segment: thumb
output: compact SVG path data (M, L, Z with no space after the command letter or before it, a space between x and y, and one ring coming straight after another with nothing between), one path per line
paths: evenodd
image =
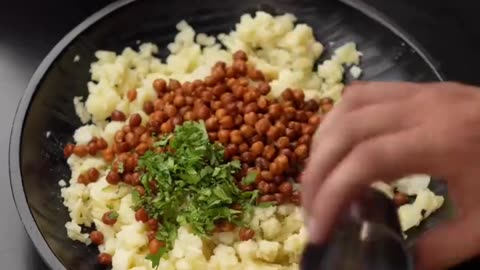
M459 218L442 225L437 228L427 232L420 238L416 244L416 269L421 270L432 270L447 269L473 257L480 254L480 215L473 213L465 217Z

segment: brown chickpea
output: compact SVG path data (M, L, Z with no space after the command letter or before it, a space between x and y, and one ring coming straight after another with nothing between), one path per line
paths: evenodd
M174 128L174 127L171 121L166 121L168 122L163 123L160 128L160 130L163 134L167 134L172 132Z
M259 198L259 202L261 203L265 203L274 201L275 199L276 198L272 195L268 194L269 195L264 195Z
M161 99L157 99L153 102L154 110L155 111L159 111L163 110L164 106L165 106L165 102Z
M257 105L260 110L264 110L268 109L269 105L268 99L266 97L262 96L257 100Z
M281 135L281 133L280 129L276 126L271 126L267 132L266 135L268 140L272 142L276 141Z
M279 192L283 193L281 194L290 195L292 193L293 189L293 187L291 183L287 182L282 182L278 187Z
M138 145L135 149L135 152L140 155L141 155L145 154L148 150L149 147L147 143L143 142L139 144Z
M98 263L101 265L106 266L111 266L112 262L112 256L110 254L106 253L100 253L97 258Z
M206 120L205 124L207 131L214 131L218 130L219 126L219 124L218 120L215 116L211 116L210 118Z
M172 123L175 127L176 126L181 125L183 122L183 117L180 115L176 115L174 118L173 116Z
M243 51L241 50L236 51L233 55L233 59L236 60L248 61L248 59L247 54Z
M282 137L280 137L276 142L276 147L280 149L284 149L289 147L290 141L288 137L284 136Z
M215 117L216 115L217 119L221 119L222 117L227 116L227 111L223 108L218 109L215 113Z
M148 115L150 115L155 109L153 102L149 101L146 101L143 106L143 111Z
M286 179L284 175L278 175L272 178L274 179L271 181L278 185L282 184L281 183L285 182L285 178Z
M137 221L145 223L148 219L148 215L145 209L142 207L143 208L139 208L135 213L135 218Z
M397 207L399 207L408 203L409 202L409 198L404 194L400 192L396 192L393 199L394 203Z
M109 211L105 213L104 213L102 217L102 222L107 225L113 225L117 222L117 218L116 215L119 215L115 212L113 211Z
M120 130L116 132L114 136L114 140L116 143L120 143L124 141L126 133L122 130Z
M138 136L131 132L127 134L126 134L125 138L125 142L129 145L130 148L134 148L138 145L139 141L139 140Z
M157 231L159 226L159 222L155 219L154 218L150 218L146 223L147 227L148 225L149 230L156 231Z
M309 125L310 124L305 124L303 125L302 126L302 133L305 135L310 135L310 136L314 134L316 130L315 126Z
M281 193L276 193L274 194L275 200L277 205L279 205L283 204L286 200L285 195Z
M256 102L260 95L256 90L252 90L250 89L244 94L243 98L244 102L248 104L248 103L255 102Z
M184 121L190 121L195 120L195 116L193 112L194 111L189 111L185 112L184 116L183 114Z
M222 105L221 101L215 100L216 101L211 101L210 106L212 110L216 112L218 110L222 107Z
M95 156L97 151L96 146L96 142L94 141L92 141L87 144L88 153L93 156Z
M107 175L106 179L109 184L114 185L118 184L120 181L120 177L118 173L113 171L110 171Z
M135 100L137 96L137 91L136 89L132 89L128 91L127 94L127 99L131 102Z
M218 139L218 135L216 131L211 131L213 132L208 132L208 136L210 141L212 142L216 142Z
M293 129L287 128L286 128L285 132L285 136L286 136L290 139L288 140L294 141L296 139L297 135Z
M223 222L218 222L216 225L216 231L221 232L230 232L234 230L235 229L235 225L227 221L221 221Z
M171 79L170 78L168 87L170 91L173 91L182 87L181 83L177 80L173 79Z
M242 126L243 122L244 124L243 117L242 115L236 115L234 121L235 127L238 127Z
M295 120L302 123L307 123L309 119L309 118L305 111L297 111L295 116Z
M145 195L145 188L143 186L139 185L138 184L135 188L135 189L141 197Z
M221 117L219 121L220 126L224 129L230 129L234 128L234 120L232 116L228 115Z
M69 143L65 145L64 150L64 157L66 158L70 157L73 153L73 152L75 145L71 143Z
M227 159L231 159L234 156L238 154L238 146L235 144L228 144L225 148L224 154Z
M106 162L110 162L113 161L114 157L114 153L112 149L110 148L105 149L102 153L103 158Z
M147 238L149 242L156 238L157 232L155 231L148 231L146 234Z
M99 138L96 142L96 146L97 150L105 150L108 146L107 142L103 138Z
M321 111L326 114L327 113L331 111L333 107L333 104L322 104L321 107Z
M256 113L254 112L248 112L250 113L246 113L244 117L244 122L249 125L251 126L255 126L256 123L258 118L257 117Z
M250 149L252 154L256 157L263 155L264 145L262 141L257 141L251 145L251 149Z
M260 134L266 134L270 128L271 126L271 124L269 120L265 118L261 118L263 119L258 120L255 126L256 131Z
M270 145L266 145L264 148L263 154L262 155L267 161L271 161L275 157L276 151L274 146Z
M261 95L266 95L270 92L271 88L269 84L267 83L269 82L261 82L260 84L259 82L258 88ZM263 74L262 75L263 77Z
M269 166L269 170L272 174L274 176L280 175L284 170L283 169L278 162L274 161L275 162L271 162Z
M243 124L240 128L240 130L244 138L250 138L255 135L256 131L255 130L251 125Z
M274 176L273 175L270 171L266 170L262 170L260 174L260 178L267 182L272 182L274 180ZM269 169L268 167L267 169Z
M176 95L174 98L173 102L174 106L178 107L176 108L181 108L186 105L186 101L184 96L180 95Z
M194 114L197 119L206 120L210 117L210 111L206 105L202 105L200 106L196 106L194 109Z
M255 113L256 111L257 113L258 107L256 102L252 102L248 104L247 104L244 109L244 113L246 114L251 112Z
M314 127L318 127L318 126L321 122L321 117L319 115L313 114L315 115L310 116L308 122L308 124Z
M234 144L239 145L243 143L243 139L242 134L239 130L234 130L230 132L230 142Z
M103 244L104 240L104 234L100 232L95 230L90 233L90 238L93 244L98 245L99 245Z
M294 120L296 116L296 111L294 107L288 106L290 107L285 107L284 110L284 116L289 120Z
M206 90L201 93L201 99L203 102L208 104L208 103L214 99L214 96L212 92L208 90Z
M122 111L116 110L111 114L111 120L114 121L124 121L126 120L126 116L125 115Z
M255 167L261 170L268 170L269 168L269 163L266 159L262 157L258 157L257 159L256 157L255 163Z
M257 189L259 190L260 194L268 194L269 192L269 185L268 183L264 181L260 181L257 185Z
M218 139L220 142L220 143L224 144L224 145L228 143L230 139L230 132L229 130L225 130L221 129L223 130L218 131Z
M239 237L240 241L247 241L254 238L255 234L255 231L251 229L243 228L242 227L239 231Z
M161 79L155 79L153 83L153 87L157 93L158 94L165 92L167 89L167 84L165 80Z
M88 147L85 145L76 145L73 149L73 154L74 154L79 157L85 157L88 153Z
M253 163L255 159L254 155L250 152L246 151L246 152L241 153L241 161L245 163L249 164Z
M269 113L273 119L277 119L281 117L283 112L283 109L281 105L279 104L271 104L268 109L268 113Z
M291 101L295 100L295 97L293 91L289 88L288 88L282 92L281 96L284 101Z
M308 149L307 145L303 144L299 144L295 149L295 154L300 160L304 160L308 155Z
M301 144L310 145L311 141L311 136L307 134L306 134L304 135L303 135L298 139L297 144Z
M212 90L212 94L216 97L218 98L222 96L221 95L227 91L227 89L225 85L224 84L221 84L214 86Z
M149 243L149 253L152 255L157 254L161 248L165 246L165 244L164 242L157 239L152 239Z
M171 104L166 104L164 108L164 112L166 113L168 117L172 118L176 115L178 111L176 107L175 106Z
M303 90L299 89L295 89L294 91L293 89L293 94L295 101L298 105L298 103L303 103L305 98L305 94L304 94Z
M246 74L247 70L247 65L245 61L241 60L235 60L233 63L232 67L234 72L236 76L243 76Z
M239 108L237 106L236 101L235 103L231 103L224 105L225 110L227 111L227 115L234 116L238 114L239 112Z
M239 145L239 153L243 153L248 151L249 149L249 147L247 143L243 143Z
M127 143L126 142L123 142L119 143L115 143L113 147L114 147L115 152L118 154L129 151L129 147Z
M87 185L89 184L89 180L87 175L85 174L80 174L78 177L77 182L81 184Z
M319 109L319 105L315 100L311 99L307 101L306 100L304 107L305 110L312 112L317 112Z
M248 90L248 88L240 85L234 85L232 88L232 92L235 97L235 98L239 99L243 99L243 97Z
M225 92L227 93L222 94L220 98L220 100L222 103L222 104L226 106L227 105L231 103L234 103L236 101L234 95L231 93Z
M90 168L87 172L88 181L91 182L96 182L98 179L100 174L98 170L95 168Z

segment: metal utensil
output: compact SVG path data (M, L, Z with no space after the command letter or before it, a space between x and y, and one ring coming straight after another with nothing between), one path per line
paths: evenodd
M329 242L323 245L308 244L304 252L301 263L301 269L307 270L413 270L413 262L404 242L396 209L392 201L383 194L370 188L362 197L351 205L348 212L340 221Z

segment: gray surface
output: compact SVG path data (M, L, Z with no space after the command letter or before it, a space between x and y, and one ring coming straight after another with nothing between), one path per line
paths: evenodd
M2 128L0 132L0 164L1 168L0 185L0 269L16 270L21 269L37 269L42 270L46 268L34 250L17 215L10 191L8 172L8 145L11 123L17 104L21 97L31 75L46 53L65 33L107 1L99 0L72 0L64 1L56 0L34 1L16 0L18 1L3 1L0 5L0 94L0 121ZM468 45L461 45L464 39L462 24L449 23L449 17L444 17L439 24L432 28L433 22L419 23L419 19L426 14L418 10L409 13L409 17L405 18L398 13L401 8L391 6L392 1L388 1L390 11L395 10L394 18L405 21L403 26L412 28L412 33L444 64L446 75L453 79L479 83L479 76L466 70L473 66L475 59L478 55L462 59L462 55L466 56L470 53ZM454 54L450 50L455 46L463 48ZM381 5L381 0L368 0ZM461 59L454 61L452 55ZM445 44L435 44L440 40Z

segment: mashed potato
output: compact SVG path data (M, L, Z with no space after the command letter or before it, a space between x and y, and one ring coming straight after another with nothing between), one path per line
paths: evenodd
M91 120L93 124L78 128L73 137L77 143L86 143L94 136L103 137L111 146L115 132L122 128L124 122L105 122L114 110L120 110L126 114L139 113L146 122L148 116L141 110L144 103L157 97L152 85L153 80L160 78L174 78L181 82L204 78L217 61L231 62L233 52L240 49L246 52L251 62L266 75L271 82L273 96L279 95L285 88L303 88L308 98L327 96L339 100L346 66L354 65L353 76L358 77L361 71L358 67L361 55L354 43L347 43L336 50L331 58L318 65L317 61L325 48L315 39L312 28L304 24L295 24L296 18L292 15L273 16L264 12L258 12L254 15L243 15L234 31L213 37L202 33L197 34L184 20L177 25L178 32L173 43L168 45L170 54L164 63L153 55L159 50L154 44L142 44L137 52L129 47L119 54L107 51L97 51L96 56L98 61L91 65L91 80L88 84L88 96L84 104L81 97L74 98L76 112L84 124ZM298 269L299 259L307 238L300 209L292 204L255 209L249 226L256 231L255 238L248 241L239 241L237 232L219 233L212 236L210 243L193 234L185 227L180 228L172 250L161 260L158 269L169 270L193 270L198 269L225 270L260 269L277 270ZM144 259L148 252L148 242L145 225L135 219L130 186L121 184L114 186L108 184L105 178L108 171L107 164L99 157L80 158L72 155L68 160L72 173L69 185L61 189L64 205L68 208L71 220L65 226L71 239L91 244L88 234L81 234L81 226L93 226L104 235L104 242L98 249L113 256L112 265L114 270L153 270L150 260ZM444 199L434 195L423 185L423 189L415 189L419 196L414 204L400 209L403 228L418 225L422 209L428 209L426 216L442 205ZM100 172L99 180L86 186L77 182L78 175L93 167ZM120 215L114 226L107 226L101 220L103 214L111 209ZM133 88L137 90L137 98L132 102L127 101L126 92ZM385 183L376 185L393 197L393 188Z

